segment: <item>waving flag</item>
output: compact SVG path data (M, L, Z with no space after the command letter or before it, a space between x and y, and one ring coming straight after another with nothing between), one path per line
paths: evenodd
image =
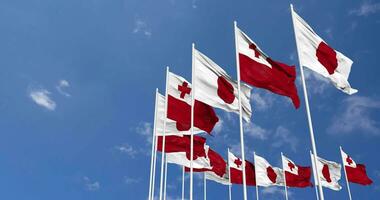
M273 167L262 157L255 155L254 157L256 169L256 181L258 186L262 186L266 187L271 186L283 186L284 184L284 178L282 169L275 167Z
M230 174L231 183L234 184L243 184L242 164L243 164L242 160L230 152L228 152L228 158ZM254 186L256 185L255 172L255 167L251 162L247 161L245 161L245 165L246 183L247 185Z
M170 136L165 136L165 151L167 158L168 163L172 163L188 167L190 167L190 154L191 156L190 149L190 136L176 136L172 135ZM211 168L209 161L207 158L208 145L205 145L206 139L202 137L198 136L194 136L194 145L193 164L193 168L204 168L208 167ZM162 151L163 136L159 136L157 142L157 151Z
M180 129L180 131L178 127L182 127L184 126L180 123L166 117L165 116L165 98L162 94L158 94L158 99L156 107L157 107L157 114L156 131L155 132L157 136L161 136L163 135L163 131L164 121L166 120L165 134L166 136L171 135L180 135L178 136L186 135L190 135L191 131L190 130L186 130ZM194 134L204 132L198 128L194 127Z
M190 130L191 126L191 84L183 78L173 73L169 72L168 79L168 100L167 117L172 120L176 121L176 128L181 131L186 131ZM219 120L212 107L202 102L195 99L194 106L194 126L210 134L215 125Z
M206 179L215 181L222 184L227 185L229 184L229 179L228 175L227 164L223 157L221 156L216 152L210 148L208 148L207 157L209 161L209 165L205 166L205 168L194 169L194 172L204 172L206 176ZM185 168L185 169L188 173L190 170L189 168Z
M211 106L225 110L229 112L234 112L239 114L238 89L237 82L232 79L223 69L210 59L199 51L194 48L194 68L195 74L194 81L193 85L197 88L195 92L195 99L203 102ZM252 113L251 108L250 102L251 88L243 83L241 86L241 92L242 110L243 118L247 121L249 121Z
M240 72L241 80L253 86L266 89L274 93L285 96L289 97L292 101L295 107L299 109L300 102L295 83L296 77L296 71L294 66L290 66L273 60L266 55L246 34L236 27L236 32L235 30L236 37L238 56L239 54Z
M328 78L333 85L338 89L348 94L353 94L357 92L357 90L350 87L348 80L351 69L353 61L338 51L329 46L322 38L317 35L314 31L296 12L292 11L293 21L296 38L297 46L299 54L300 63L304 66L310 69L326 78Z
M316 169L318 170L318 175L319 173L321 185L330 189L337 191L341 190L343 188L339 185L339 181L341 178L341 165L338 163L332 161L328 161L319 157L317 157ZM314 164L313 154L311 154L311 159Z
M354 183L356 183L362 185L369 185L373 183L373 181L369 178L367 174L365 165L361 164L357 164L354 160L341 149L341 154L344 165L346 172L348 181Z
M282 156L282 161L283 169L285 174L286 186L289 187L305 187L312 186L312 183L310 182L311 174L311 168L309 167L303 167L295 164L293 161L288 158L284 156Z

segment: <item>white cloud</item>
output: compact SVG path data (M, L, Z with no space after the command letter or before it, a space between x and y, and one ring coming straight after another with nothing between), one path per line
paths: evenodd
M290 131L286 128L282 126L277 127L277 128L273 137L273 141L272 146L277 148L286 146L290 148L291 150L295 152L299 141L294 135L292 135Z
M313 94L318 94L316 95L324 94L326 90L330 84L329 80L326 78L325 78L317 73L314 72L306 68L304 68L304 73L306 81L308 92L310 92ZM300 83L301 81L299 78Z
M217 135L218 135L222 132L223 128L223 124L225 122L221 119L219 119L219 120L215 126L213 130L213 132Z
M152 36L152 32L151 31L148 27L147 23L141 19L136 19L135 21L135 25L133 31L131 31L135 34L142 34L147 37L151 37Z
M377 110L376 113L380 108L380 100L375 100L368 97L358 96L351 96L343 100L342 107L335 115L331 124L327 130L328 133L337 135L342 134L347 134L356 131L361 133L365 133L375 135L380 135L380 130L379 123L371 117L372 111Z
M257 139L264 140L268 138L268 136L270 133L269 131L263 128L256 124L252 123L244 123L244 133L247 134L247 135Z
M64 91L64 89L70 87L70 85L68 81L66 80L60 80L57 86L56 87L57 91L62 95L68 97L72 96L68 93Z
M89 179L86 175L84 178L83 176L83 180L85 185L85 189L89 191L96 191L100 189L100 183L98 181L94 181L90 180L90 177Z
M143 122L141 123L140 123L138 127L135 130L136 132L144 137L146 137L146 139L151 145L152 141L153 131L152 124L148 122Z
M282 197L278 199L283 199L285 195L285 192L284 187L264 187L262 188L264 189L260 190L263 195L268 195L272 196L276 195L280 197L280 196ZM294 194L288 190L288 197L292 196Z
M51 111L54 111L56 107L56 103L49 97L50 93L48 90L44 89L31 89L29 93L30 98L38 105L43 107Z
M141 182L141 178L137 178L125 177L124 180L125 183L128 184L136 184Z
M264 111L272 107L274 100L275 100L273 94L270 93L266 91L260 91L256 90L255 93L252 93L250 98L253 102L253 106L252 106L254 111L258 110L259 111Z
M360 6L359 8L349 11L350 14L353 14L359 16L367 16L371 14L374 14L380 11L380 3L373 3L369 1L363 1Z
M122 144L124 145L116 146L115 145L115 149L119 151L120 153L127 154L129 157L134 158L135 158L135 155L139 152L135 150L131 145L127 144Z

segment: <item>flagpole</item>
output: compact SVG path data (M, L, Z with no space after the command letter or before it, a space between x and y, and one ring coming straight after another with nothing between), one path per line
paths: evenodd
M314 135L312 122L310 110L309 105L308 97L305 79L304 77L303 66L300 59L300 55L299 48L296 35L294 19L293 12L294 12L292 3L290 5L292 14L293 26L294 30L295 38L297 49L299 64L300 69L301 73L301 77L303 88L305 103L308 121L310 136L312 147L313 155L315 163L317 163L317 152ZM318 184L319 193L321 200L324 200L324 198L322 186L320 183L320 178L318 170L316 170L316 172Z
M193 154L194 152L193 153L194 140L193 142L194 136L194 101L195 89L194 84L192 85L191 98L191 133L190 152L190 193L190 200L193 200ZM196 44L192 43L192 83L195 83L194 82L195 73L194 66L194 55L195 45Z
M283 153L281 152L282 167L283 169L284 183L285 194L286 200L288 200L288 193L287 188L286 177L285 168L283 160Z
M165 158L165 171L164 175L165 173L164 182L164 195L163 199L166 200L166 196L168 195L166 195L167 187L167 169L168 163L167 162L167 158Z
M165 153L165 141L166 123L167 109L168 91L168 83L169 67L167 67L166 70L166 78L165 95L165 108L164 115L163 134L162 144L161 161L161 166L160 183L160 189L159 200L163 200L162 196L163 190L163 185L164 171Z
M243 126L242 111L241 96L241 92L240 73L240 65L238 51L238 47L236 35L237 26L237 22L235 20L234 22L234 26L235 44L235 50L236 62L237 72L238 92L239 112L239 117L240 133L241 153L242 158L243 162L242 168L243 174L243 194L244 200L247 200L247 188L246 183L245 164L244 139Z
M153 169L152 186L151 200L155 199L154 198L155 192L155 183L156 171L157 155L157 133L155 133L154 140L154 150Z
M155 146L155 142L156 132L155 134L156 127L157 109L158 102L157 104L158 98L158 88L156 88L155 97L155 106L154 117L154 121L152 135L152 142L151 159L150 173L149 188L149 195L148 199L152 200L152 190L154 186L153 181L153 175L154 177L153 171L153 167L155 160L154 161Z
M258 191L259 187L258 189L257 175L256 171L257 171L255 168L255 172L256 186L256 200L259 200L259 193ZM254 164L256 167L256 154L254 151Z
M316 195L316 199L319 200L318 189L316 175L315 171L317 170L316 167L316 166L313 160L312 153L313 152L309 151L310 155L310 157L312 164L313 175L314 181L315 187L314 185Z
M340 152L342 160L342 162L344 170L345 177L346 181L347 187L349 198L351 200L352 200L352 198L349 184L346 170L345 166L345 162L344 159L342 155L342 150L343 152L341 145L340 148Z
M207 182L206 177L206 172L203 173L204 177L203 183L204 185L204 200L207 200L207 184L206 186Z
M231 186L232 188L231 179L231 173L229 159L229 149L228 147L228 152L227 156L228 160L227 164L228 162L228 166L229 180L229 186L228 184L229 190L229 200L232 200L232 195Z
M182 166L182 200L184 200L184 192L185 188L184 190L185 178L185 166Z

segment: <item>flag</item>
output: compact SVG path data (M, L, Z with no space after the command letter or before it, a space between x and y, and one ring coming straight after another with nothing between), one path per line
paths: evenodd
M157 107L156 129L156 131L155 132L157 136L163 136L163 131L164 121L166 120L165 134L166 136L171 135L180 135L178 136L186 135L190 135L192 131L188 130L184 130L182 129L180 130L176 127L180 127L182 126L177 126L177 122L179 125L180 123L166 117L165 116L165 98L162 94L158 93L158 99L156 107ZM197 134L203 132L203 131L195 127L194 128L194 134Z
M263 186L265 187L278 185L276 186L282 186L284 185L284 181L283 170L279 168L271 166L268 161L262 157L255 155L254 156L255 163L256 169L256 181L258 186Z
M191 126L191 84L183 78L173 73L169 72L168 79L168 101L167 116L168 118L177 122L176 126L178 130L183 131L190 130ZM194 126L204 131L210 133L215 125L219 120L212 107L202 102L195 99L194 104Z
M172 135L170 136L165 136L165 151L168 163L172 163L188 167L190 167L190 159L191 153L190 148L191 136L176 136ZM206 139L202 137L198 136L194 136L193 151L193 168L204 168L209 167L210 169L209 163L209 159L208 161L207 156L208 147L209 146L205 145ZM159 136L157 141L157 151L163 152L162 151L163 136Z
M228 161L230 173L230 180L232 184L243 184L242 164L243 164L242 160L230 152L228 152ZM247 185L254 186L256 185L255 172L255 166L250 162L246 160L245 163L246 184Z
M373 183L373 182L368 176L366 172L366 168L365 165L361 164L357 164L354 160L341 149L341 154L343 162L346 172L347 178L349 182L355 183L363 185L369 185Z
M317 168L320 179L321 185L330 189L337 191L341 190L343 188L339 185L339 181L341 177L341 165L338 163L332 161L328 161L319 157L317 157L316 170ZM311 154L311 159L313 163L314 161L313 154Z
M328 78L333 85L338 89L348 94L353 94L357 92L357 90L352 88L351 87L348 81L349 76L353 62L352 60L336 50L331 47L320 37L313 30L296 12L292 10L293 21L299 57L300 63L304 66L310 69L326 78Z
M305 167L297 165L291 160L288 158L284 156L282 156L282 161L283 169L285 174L286 186L289 187L305 187L312 186L312 184L310 180L311 176L311 167Z
M238 56L239 54L240 72L241 80L253 86L266 89L274 93L285 96L289 97L292 101L296 109L300 107L300 102L297 90L295 83L296 77L296 70L294 66L290 66L273 60L266 55L246 34L236 27L236 32L235 30L236 37Z
M194 48L194 73L195 73L193 85L196 87L195 95L195 99L203 102L211 106L222 109L229 112L234 112L239 114L238 89L237 81L233 80L224 70L209 58ZM251 88L247 85L241 83L241 92L242 112L243 118L247 121L249 121L252 113L251 108L250 102Z
M193 169L194 172L204 172L206 176L206 179L215 181L222 184L227 185L229 184L229 177L227 168L227 164L223 157L216 152L210 148L208 148L207 157L208 161L209 159L209 164L204 167L206 168ZM189 168L185 168L186 173L187 172L191 171L190 170Z

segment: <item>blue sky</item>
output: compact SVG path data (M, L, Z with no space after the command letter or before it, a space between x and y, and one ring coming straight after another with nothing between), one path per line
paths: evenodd
M121 199L145 199L148 191L150 156L150 142L154 105L154 93L156 86L163 92L165 79L165 66L170 65L172 71L190 80L191 72L191 43L195 42L198 49L210 57L230 74L236 78L233 32L233 19L272 58L290 64L298 64L289 8L289 3L293 3L298 13L332 46L354 60L350 81L351 85L359 90L358 94L347 96L319 77L306 70L308 88L319 156L329 160L340 161L338 148L340 144L359 163L365 163L370 176L374 181L373 186L365 187L351 184L353 199L374 199L380 195L380 158L376 153L379 149L380 130L379 61L378 52L380 29L380 2L372 0L342 1L274 1L163 0L159 1L149 0L68 0L62 1L32 0L0 0L0 198L21 200L68 199L76 200ZM310 165L309 156L310 143L301 86L298 79L297 85L302 102L300 110L294 110L289 100L260 89L254 89L251 101L254 111L251 125L247 125L245 135L247 157L252 160L254 150L274 165L279 165L281 151L300 165ZM239 155L238 115L217 110L221 122L211 137L207 137L209 145L226 157L227 146ZM178 166L170 165L168 179L168 196L172 199L180 198L180 180L181 172ZM227 199L227 188L212 182L208 182L208 199ZM314 199L314 189L290 189L291 199ZM282 188L261 189L261 197L269 199L282 199ZM347 199L345 182L341 181L343 191L337 192L325 189L325 196L329 199ZM195 198L200 199L202 195L200 176L196 176ZM233 199L241 199L242 187L233 185ZM254 199L254 188L249 188L249 198Z

